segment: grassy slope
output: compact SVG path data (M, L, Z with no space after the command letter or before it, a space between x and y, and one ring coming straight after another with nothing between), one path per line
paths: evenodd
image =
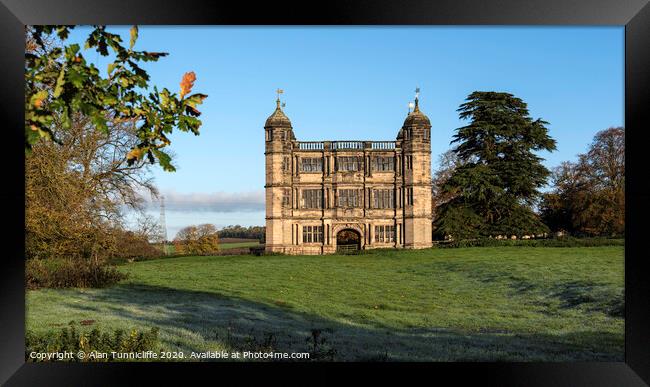
M307 339L312 329L321 329L326 342L324 348L336 349L336 358L344 360L377 359L404 360L623 360L624 322L622 315L623 269L623 247L613 246L588 248L529 248L519 247L444 249L413 251L388 251L356 256L262 256L186 257L133 263L122 267L131 277L114 288L29 291L27 298L27 324L29 329L45 330L64 325L71 320L96 320L96 325L107 327L159 326L165 349L196 350L242 349L258 346L268 337L276 351L308 351Z

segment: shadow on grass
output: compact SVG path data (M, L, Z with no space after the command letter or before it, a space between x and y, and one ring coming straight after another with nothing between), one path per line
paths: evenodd
M561 284L553 288L553 296L561 300L563 308L572 308L584 306L588 310L603 313L613 317L624 317L624 294L623 290L617 291L611 287L587 281L575 281Z
M129 320L135 325L160 328L161 339L167 348L196 352L220 349L241 351L254 350L285 352L310 352L312 359L356 361L577 361L623 361L623 336L605 332L578 332L554 336L535 334L516 334L501 331L457 332L446 329L391 329L351 325L293 311L285 307L254 302L212 293L136 284L128 284L93 292L76 291L65 306L70 309L96 313L100 319L103 313ZM314 336L319 344L314 348Z
M526 278L516 276L506 272L483 272L474 268L470 270L466 266L454 263L439 264L447 271L461 273L474 280L485 283L507 282L513 291L512 295L535 292L543 296L547 300L537 302L541 305L548 306L551 300L558 300L560 308L565 309L581 308L590 312L598 312L613 317L624 318L624 290L615 286L585 280L565 282L545 287Z

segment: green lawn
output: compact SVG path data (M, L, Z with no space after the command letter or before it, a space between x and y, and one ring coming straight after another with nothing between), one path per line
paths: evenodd
M338 360L518 361L623 360L624 342L623 297L624 270L623 246L581 248L545 248L511 247L387 251L348 256L260 256L183 257L130 263L119 267L130 275L121 285L103 289L38 290L27 292L27 328L36 331L56 329L71 321L92 320L101 328L132 328L159 327L162 347L171 350L195 351L240 350L257 346L284 352L309 352L311 347L307 340L314 329L321 330L322 349Z
M254 247L260 245L260 243L256 241L250 241L248 242L241 242L225 243L221 243L219 244L219 248L220 250L224 250L236 248Z

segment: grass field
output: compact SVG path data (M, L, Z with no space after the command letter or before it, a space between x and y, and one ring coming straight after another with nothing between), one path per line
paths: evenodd
M221 250L225 250L237 248L242 248L259 246L261 244L257 241L251 241L249 242L240 242L224 243L220 243L219 245L219 249Z
M511 361L578 361L595 360L622 361L624 348L623 291L623 246L582 248L539 248L517 247L444 249L412 251L379 251L369 254L345 256L260 256L183 257L130 263L119 268L129 274L129 279L114 287L103 289L36 290L27 292L27 328L39 332L66 326L69 321L91 320L102 329L160 327L161 346L169 350L197 351L240 350L262 348L283 352L315 352L309 340L314 330L320 331L318 352L336 360Z

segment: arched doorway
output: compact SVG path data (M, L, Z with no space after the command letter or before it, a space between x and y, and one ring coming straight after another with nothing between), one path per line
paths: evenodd
M353 229L343 229L337 233L336 238L337 248L337 252L342 253L351 253L356 252L360 250L361 244L361 236L359 232Z

